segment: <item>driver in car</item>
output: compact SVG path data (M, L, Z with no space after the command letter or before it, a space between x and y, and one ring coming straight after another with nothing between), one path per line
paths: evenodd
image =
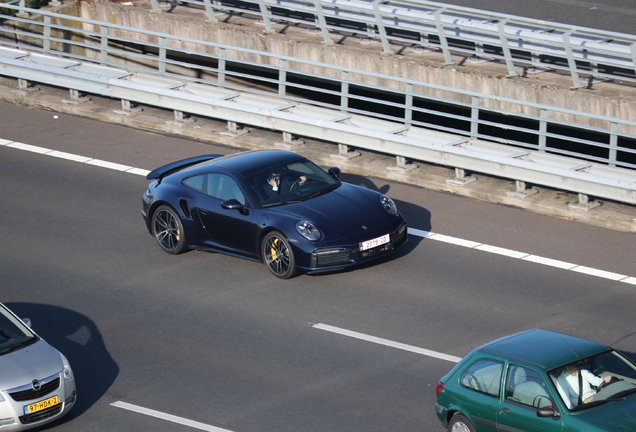
M301 176L297 179L292 179L284 175L284 172L271 172L267 178L267 184L271 187L267 188L267 192L270 197L281 193L282 192L288 191L297 184L300 186L304 184L307 179L305 176Z
M566 366L558 378L557 385L559 391L565 403L569 409L575 407L581 403L586 403L590 402L597 392L596 388L602 384L606 384L610 382L612 377L608 375L602 378L595 375L580 365L574 364Z

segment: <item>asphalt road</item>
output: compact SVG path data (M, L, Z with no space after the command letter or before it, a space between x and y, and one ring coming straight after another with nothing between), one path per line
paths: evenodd
M636 9L632 0L609 0L601 1L579 0L508 0L504 1L496 0L446 0L441 3L519 16L541 20L615 32L630 34L635 34L634 23L636 16Z
M541 327L612 344L634 356L636 352L635 285L414 236L396 257L351 271L278 281L260 264L212 253L190 252L176 257L163 253L144 230L140 214L141 196L148 182L142 176L0 145L0 208L2 215L0 259L0 301L33 322L33 328L67 355L75 370L79 394L78 404L67 418L46 430L65 431L191 431L192 427L171 422L166 414L197 422L213 431L252 432L380 432L441 431L433 409L435 384L454 364L444 359L327 331L319 323L459 358L483 343L511 333ZM635 277L635 236L374 178L348 176L344 179L384 191L394 198L414 228ZM0 102L0 138L146 169L187 156L208 153L231 153L237 150ZM158 418L121 408L120 402L159 411Z

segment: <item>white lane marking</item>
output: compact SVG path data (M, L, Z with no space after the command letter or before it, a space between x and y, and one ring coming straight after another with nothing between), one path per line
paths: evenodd
M629 284L636 285L636 278L625 275L587 267L548 258L532 255L522 252L484 244L472 241L409 227L407 233L420 237L478 250L497 254L513 258L525 260L540 264L568 270ZM23 143L0 139L0 144L8 147L70 160L142 176L146 176L150 171L145 169L133 167L54 150Z
M168 414L158 411L146 408L120 401L118 401L110 404L112 406L124 409L163 420L168 421L193 428L211 432L233 432L229 430L194 421L184 418Z
M412 235L423 237L427 239L440 241L481 251L493 253L505 256L563 269L620 282L636 285L636 278L620 274L592 268L544 257L533 255L527 253L479 243L454 237L433 233L428 231L418 230L408 228L408 233Z
M605 271L593 268L581 266L578 266L571 269L573 271L583 273L590 275L604 278L617 281L627 278L628 276L615 273Z
M384 339L361 333L332 326L325 324L313 324L312 327L318 329L370 342L382 345L407 351L422 355L457 363L462 358L434 351Z
M529 254L512 250L494 246L490 245L484 245L486 244L475 247L475 249L492 253L509 257L514 258L520 259L525 257L529 255Z
M125 165L101 160L88 157L41 147L23 143L0 139L0 145L12 148L23 150L55 157L86 164L93 165L105 168L129 173L137 175L146 176L150 171L145 169L132 167Z
M577 266L578 265L566 262L552 259L538 256L534 255L529 255L521 259L528 261L534 262L540 264L554 267L569 270Z

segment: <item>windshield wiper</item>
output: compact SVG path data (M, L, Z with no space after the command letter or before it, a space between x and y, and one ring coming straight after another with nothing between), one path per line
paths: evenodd
M0 355L2 355L10 353L18 350L24 347L32 344L36 342L37 342L38 338L34 337L33 337L19 343L15 345L10 346L0 350Z
M311 199L321 195L323 195L334 190L340 186L340 183L338 183L321 190L320 190L306 198L307 199Z

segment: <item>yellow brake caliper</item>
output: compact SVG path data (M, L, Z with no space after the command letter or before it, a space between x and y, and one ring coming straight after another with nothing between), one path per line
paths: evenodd
M270 250L271 251L272 259L272 260L276 261L277 259L277 255L275 246L277 246L279 239L277 238L276 237L272 243L272 246Z

